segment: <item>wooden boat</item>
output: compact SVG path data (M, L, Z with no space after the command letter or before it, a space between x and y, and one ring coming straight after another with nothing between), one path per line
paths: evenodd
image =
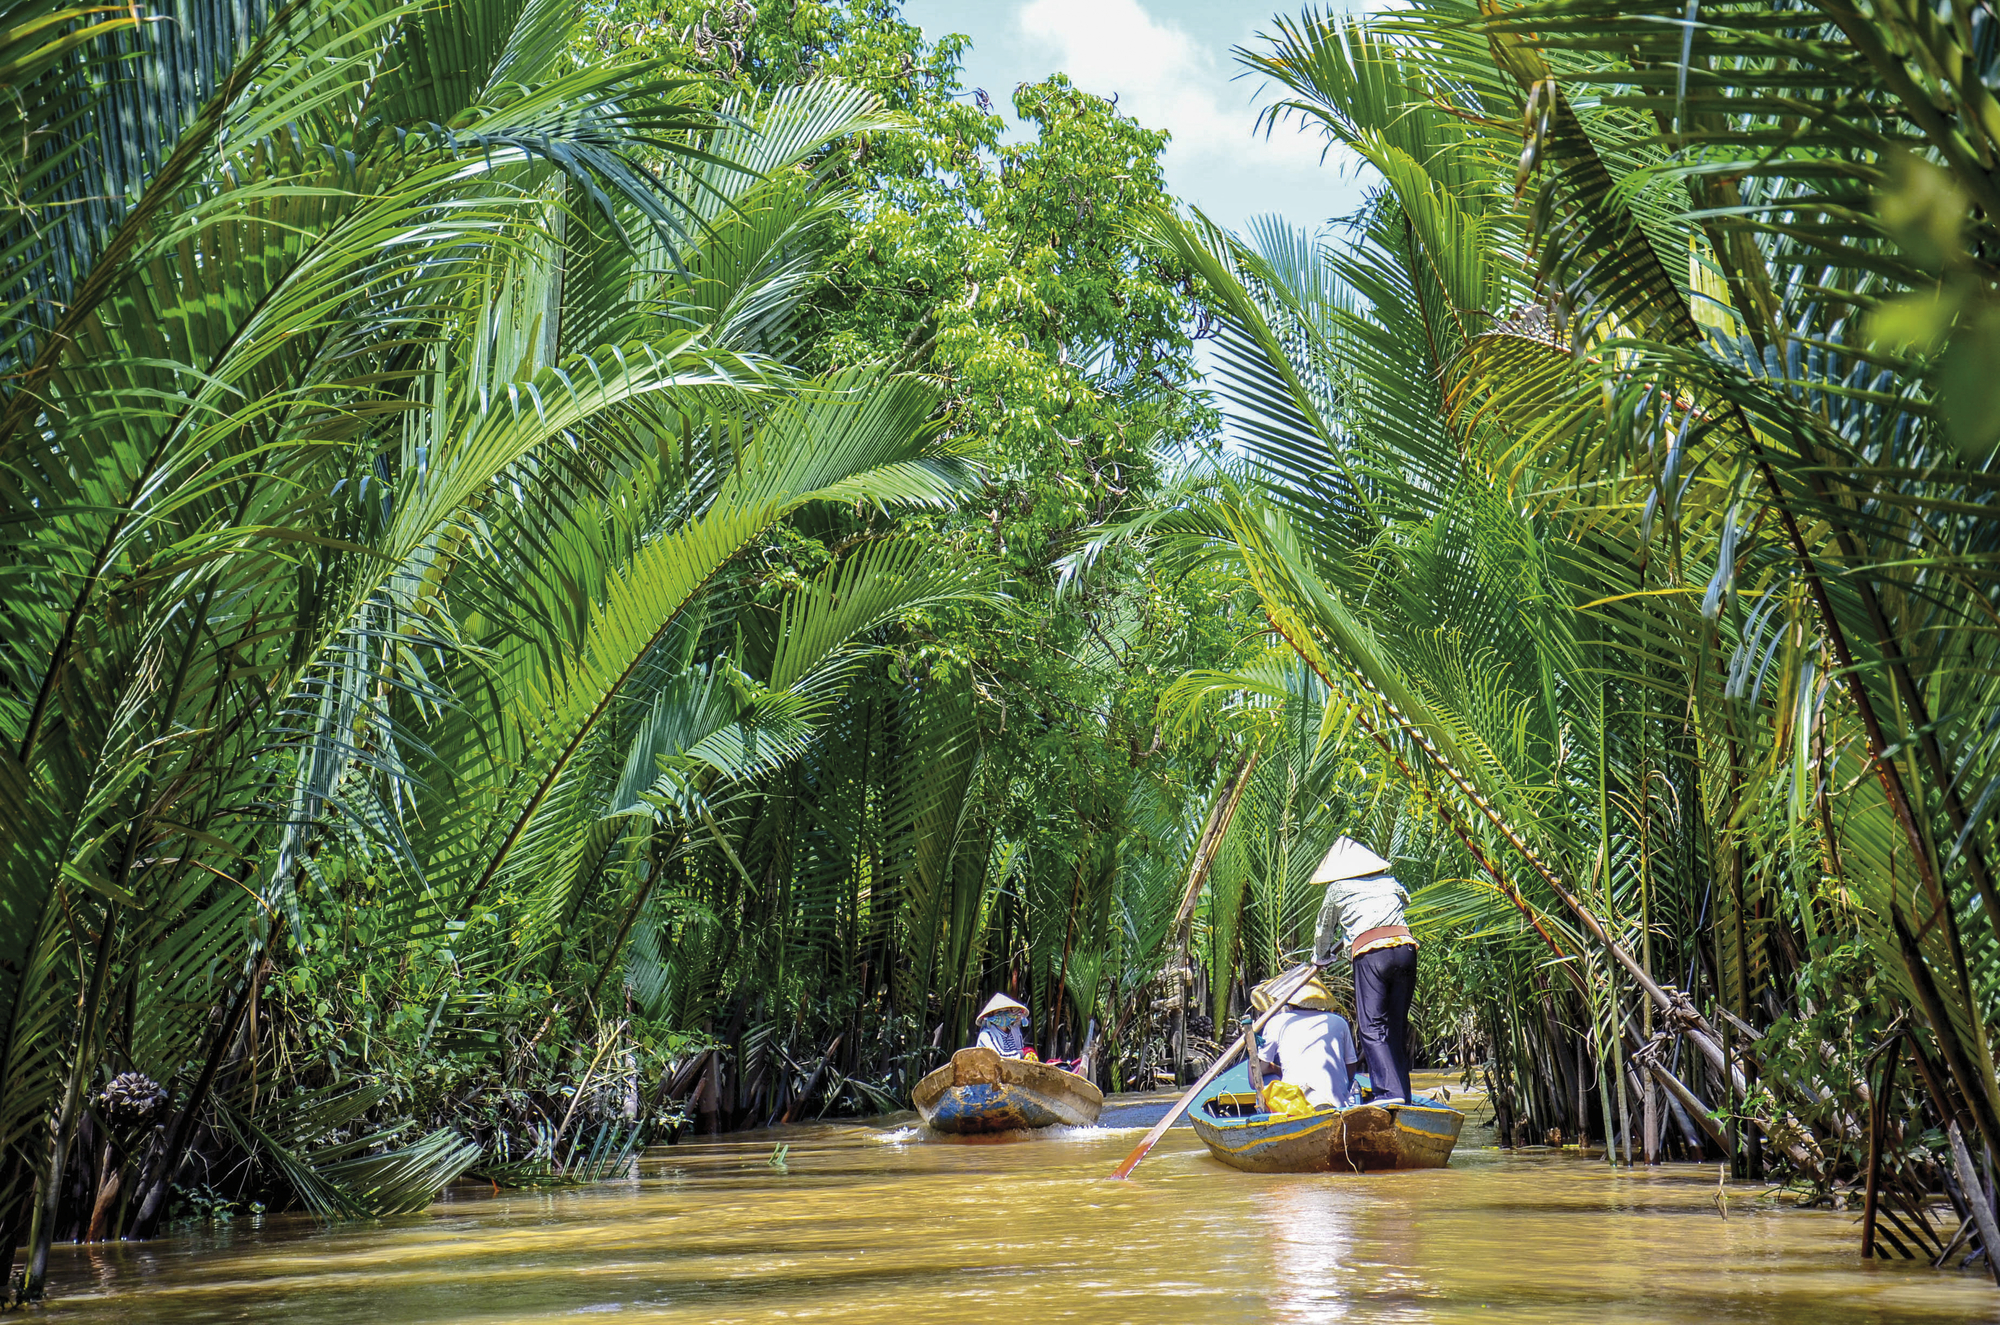
M1224 1094L1189 1115L1197 1133L1216 1158L1239 1170L1264 1173L1351 1172L1445 1167L1466 1118L1462 1112L1438 1104L1416 1103L1386 1106L1325 1107L1303 1116L1285 1116L1257 1112L1256 1095Z
M1004 1057L989 1048L975 1046L959 1050L950 1062L924 1077L913 1090L913 1102L926 1124L935 1130L959 1135L1041 1128L1057 1124L1094 1125L1103 1104L1102 1092L1085 1078L1045 1063Z

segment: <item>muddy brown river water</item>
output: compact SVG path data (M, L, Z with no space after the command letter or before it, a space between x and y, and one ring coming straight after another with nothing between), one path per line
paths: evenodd
M986 1143L939 1140L909 1126L814 1125L650 1151L635 1180L549 1195L458 1191L422 1216L325 1230L293 1216L250 1219L145 1245L56 1248L48 1324L258 1322L280 1325L498 1325L524 1321L1018 1323L1060 1320L1103 1322L1690 1322L1947 1322L2000 1319L2000 1290L1976 1275L1858 1259L1855 1215L1791 1209L1748 1183L1730 1189L1727 1220L1716 1209L1717 1170L1682 1166L1626 1174L1572 1153L1483 1149L1472 1132L1447 1170L1360 1176L1246 1176L1213 1162L1187 1128L1173 1130L1129 1183L1105 1179L1139 1131L1093 1128ZM791 1147L783 1171L766 1162L780 1139Z

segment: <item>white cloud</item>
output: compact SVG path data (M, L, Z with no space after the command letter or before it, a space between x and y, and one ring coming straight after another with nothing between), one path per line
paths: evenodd
M1233 79L1239 68L1225 49L1210 50L1179 27L1155 18L1139 0L1032 0L1020 12L1020 32L1031 43L1044 47L1079 88L1102 96L1118 95L1118 108L1149 127L1166 129L1173 135L1166 159L1172 167L1252 167L1295 175L1310 172L1316 176L1339 160L1338 151L1320 165L1323 137L1281 125L1268 139L1252 133L1256 112L1252 99L1260 79Z

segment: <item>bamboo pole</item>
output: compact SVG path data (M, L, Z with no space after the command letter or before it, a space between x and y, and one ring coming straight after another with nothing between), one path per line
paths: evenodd
M1177 1013L1175 1044L1175 1078L1177 1085L1185 1074L1188 1003L1186 972L1192 918L1197 900L1259 758L1260 751L1254 747L1239 758L1230 778L1227 791L1213 803L1196 847L1173 926L1176 980Z
M1260 750L1254 748L1240 758L1232 774L1228 791L1212 808L1199 840L1174 922L1177 934L1189 928L1197 898L1235 813L1260 756Z
M1111 1175L1115 1179L1127 1179L1152 1148L1177 1121L1200 1093L1228 1066L1233 1064L1236 1052L1248 1044L1254 1044L1255 1035L1320 968L1317 963L1308 962L1302 968L1298 979L1260 1015L1241 1039L1225 1049L1203 1075L1183 1093L1168 1112L1146 1135Z

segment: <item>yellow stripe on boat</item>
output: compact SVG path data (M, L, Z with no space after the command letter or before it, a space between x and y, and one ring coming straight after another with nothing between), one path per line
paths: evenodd
M1284 1132L1279 1136L1261 1136L1239 1147L1219 1147L1233 1153L1241 1153L1259 1145L1267 1144L1276 1139L1294 1139L1308 1136L1327 1127L1339 1124L1343 1115L1342 1111L1334 1110L1312 1126ZM1317 1115L1294 1115L1286 1119L1274 1119L1262 1126L1274 1128L1284 1121L1314 1117ZM1248 1128L1259 1125L1246 1122L1238 1125ZM1225 1124L1213 1124L1219 1129L1229 1126ZM1216 1143L1210 1142L1210 1149L1218 1149Z
M1292 1116L1255 1115L1249 1118L1218 1118L1198 1111L1189 1115L1198 1135L1217 1160L1244 1171L1272 1173L1355 1172L1444 1167L1466 1119L1459 1111L1443 1107L1362 1105L1343 1110L1329 1108L1312 1114Z

